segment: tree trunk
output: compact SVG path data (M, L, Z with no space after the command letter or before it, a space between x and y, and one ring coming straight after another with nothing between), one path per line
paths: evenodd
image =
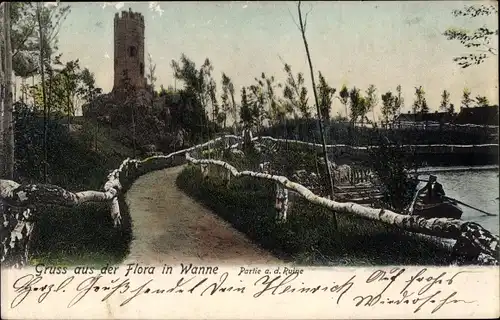
M36 86L35 85L34 74L31 75L32 83L32 87ZM32 96L33 102L33 106L35 109L35 99L34 95Z
M4 96L5 80L3 66L2 50L0 50L0 177L4 177L5 164L4 151L4 143L3 139L4 131L3 125L4 117ZM3 22L0 22L0 49L4 44L4 37L1 35L4 35L3 28ZM3 8L3 4L0 4L0 16L3 21L3 14L2 12Z
M231 91L230 93L231 95L232 106L234 117L234 123L233 127L234 127L233 133L236 134L237 134L238 115L237 105L236 105L234 96L234 92Z
M68 108L67 113L67 124L68 134L70 134L70 130L71 112L71 97L68 91L67 96L67 104Z
M98 145L97 140L99 129L99 121L97 117L98 116L95 116L95 120L94 137L94 151L97 152L98 150Z
M26 94L25 90L26 84L26 78L22 77L21 80L21 102L23 106L25 103Z
M47 115L47 124L48 126L48 121L50 121L51 110L52 104L53 98L52 100L53 94L53 71L52 67L49 62L47 66L48 76L49 76L48 83L48 91ZM50 56L46 58L50 61L51 57Z
M135 110L133 105L132 107L132 121L133 145L133 159L137 158L136 157L136 134L135 117Z
M4 2L4 26L5 48L5 85L4 108L3 128L4 130L4 152L5 176L9 179L13 179L14 173L14 148L15 150L14 140L13 105L12 96L12 59L11 36L10 13L10 2Z
M46 184L48 177L48 173L47 150L47 135L48 131L47 124L48 119L47 109L46 90L45 83L44 52L44 39L41 16L42 12L42 3L38 2L37 5L37 19L39 32L40 50L40 69L42 90L43 104L43 148L44 152L43 165L44 181Z
M325 136L323 126L323 122L319 105L318 100L317 92L314 77L314 73L307 41L305 34L305 27L304 22L302 18L301 8L300 7L301 3L299 0L298 6L298 10L300 26L300 29L306 51L311 76L312 84L319 124L323 150L323 155L325 159L325 164L329 182L330 185L331 199L334 200L334 183L332 174L330 169L327 151L326 146ZM334 229L337 230L337 221L335 212L333 212L333 217Z

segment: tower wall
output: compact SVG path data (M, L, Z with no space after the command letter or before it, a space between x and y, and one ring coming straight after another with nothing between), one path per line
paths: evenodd
M131 85L137 88L146 88L144 53L145 31L144 18L142 14L133 12L129 9L129 11L122 11L121 16L116 12L114 19L114 90L121 88L123 84L124 71L127 70L128 77Z

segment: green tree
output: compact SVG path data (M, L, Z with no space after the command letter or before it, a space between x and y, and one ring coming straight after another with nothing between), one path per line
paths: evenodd
M343 85L339 93L340 100L341 102L344 106L345 110L345 115L347 119L349 116L348 112L349 94L349 89L345 86L347 85Z
M484 107L489 106L489 101L487 97L485 96L476 96L475 100L477 108L478 107Z
M471 97L471 92L468 88L464 88L463 90L461 104L463 108L468 108L472 106L473 101Z
M148 72L147 77L148 81L151 86L151 89L154 94L155 91L155 87L157 79L156 74L156 65L153 61L151 54L148 54Z
M37 21L36 12L37 8L34 2L12 2L10 8L10 14L12 27L11 32L11 36L13 59L13 70L15 75L21 77L21 99L24 103L26 92L26 86L25 82L28 77L33 77L39 70L39 63L36 61L39 54L39 40L37 36Z
M231 113L233 117L234 129L234 133L236 134L238 119L237 120L238 114L238 107L235 101L235 91L233 82L228 78L229 79L227 83L228 88L231 99L232 108L231 109Z
M266 77L264 73L262 73L260 78L254 78L256 84L248 86L248 101L251 106L252 113L255 120L257 128L257 132L259 132L264 124L264 122L269 116L267 108L268 101L267 100L267 91L265 87L265 83Z
M298 109L302 118L310 119L311 113L309 109L307 95L308 91L304 84L304 78L303 74L299 72L296 79L292 72L291 66L285 63L284 69L287 74L287 79L283 91L283 95L290 107L288 108L293 110L295 116Z
M414 114L419 113L428 113L429 109L426 101L424 88L423 90L422 86L418 87L415 87L415 99L413 105L413 112Z
M448 111L450 104L450 95L448 91L446 90L444 90L441 96L441 99L440 110L444 111Z
M47 160L48 146L47 142L48 132L49 109L50 99L48 105L47 100L47 94L45 86L45 73L48 68L50 75L52 74L50 65L53 51L57 50L57 36L63 21L69 12L69 6L45 7L38 1L36 9L36 18L38 30L39 63L42 85L44 123L43 144L44 155L43 159L44 163L44 182L47 182L48 176L48 164ZM49 84L53 82L50 80ZM50 94L52 93L50 89Z
M455 108L454 104L450 103L449 107L448 107L447 111L449 115L454 115L455 113Z
M375 109L379 102L377 94L377 90L375 85L371 84L366 91L366 108L365 112L367 113L371 111L372 111L372 120L374 124L375 122Z
M4 45L5 58L4 63L5 72L2 75L2 79L0 90L0 99L3 99L3 110L0 110L0 115L4 118L0 119L2 123L2 135L0 137L3 141L2 146L3 150L0 150L2 156L0 159L2 168L0 168L0 172L1 176L11 180L14 179L15 159L14 123L13 118L12 82L12 59L11 36L10 2L4 3L3 20Z
M329 86L326 80L323 76L321 72L319 72L319 83L317 87L318 91L319 104L322 118L323 119L329 120L332 106L333 100L336 90L335 88Z
M97 151L97 139L99 132L99 122L97 118L97 114L94 103L98 95L102 93L102 89L97 87L96 86L95 76L88 68L84 68L81 72L79 76L82 85L78 87L78 94L85 100L87 104L87 108L90 114L94 119L93 138L93 142L94 150Z
M64 68L61 72L63 78L64 88L64 92L66 100L66 111L68 126L68 133L70 129L71 118L75 112L75 100L80 91L81 82L79 60L67 62Z
M396 97L392 94L393 93L389 91L384 94L381 95L382 103L382 108L381 112L384 120L383 120L385 125L387 126L393 114L394 106L396 102L397 97Z
M216 94L216 89L217 91L215 79L211 78L209 82L209 92L212 109L212 122L217 126L221 126L224 120L222 113L221 114L220 109Z
M283 105L275 93L277 88L282 88L281 84L275 82L274 76L269 77L265 77L265 87L266 97L268 105L268 119L272 122L277 123L281 123L285 119L286 115L286 111L283 107Z
M474 30L470 30L463 28L457 28L455 27L449 28L444 32L444 36L449 40L459 41L465 48L469 49L469 52L454 58L453 60L459 64L462 68L466 68L472 65L476 65L485 61L488 57L497 55L497 48L494 44L494 37L498 37L498 27L494 28L484 25ZM475 19L487 20L484 17L493 16L497 16L498 20L498 10L497 5L474 4L465 6L462 10L453 10L452 13L455 17L465 17ZM490 23L494 23L492 19Z
M242 125L244 130L251 130L253 127L255 123L254 115L248 100L246 89L244 86L241 91L241 98L240 117L240 121Z
M205 131L209 136L208 125L207 107L210 100L209 85L210 84L211 72L213 68L209 59L206 59L200 69L197 69L195 63L186 56L187 55L182 54L180 63L174 60L172 62L172 66L175 78L184 82L184 93L181 94L182 98L188 100L190 111L184 114L178 114L183 117L182 123L192 132L200 132L200 138L203 142ZM197 126L199 130L194 129ZM195 117L199 119L191 118Z
M234 93L234 86L231 79L224 73L222 73L222 93L221 97L222 103L222 111L224 116L223 119L224 123L224 127L226 127L227 119L227 115L231 115L233 123L235 127L237 123L237 106L235 100Z
M395 99L394 108L392 112L394 120L398 115L399 115L402 108L404 108L404 99L402 96L402 89L401 85L396 86L396 90L397 94Z
M364 114L366 114L365 110L366 106L365 98L361 95L360 90L359 88L353 87L349 92L350 111L350 115L352 126L361 118L362 118Z
M221 102L221 106L223 118L223 128L226 129L227 123L227 116L231 111L232 107L231 102L229 96L229 87L228 85L230 80L226 75L225 73L222 73L222 85Z

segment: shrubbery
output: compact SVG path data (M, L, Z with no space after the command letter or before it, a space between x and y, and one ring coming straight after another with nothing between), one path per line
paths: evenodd
M108 203L93 203L71 208L48 206L37 207L36 222L30 252L32 256L32 263L61 264L112 263L121 261L126 255L131 236L130 229L126 228L119 230L113 227ZM90 150L85 143L69 134L67 127L52 115L52 119L48 123L48 182L62 187L70 191L101 190L109 171L118 166L122 155L110 156ZM16 170L18 174L17 181L27 183L43 183L43 118L35 112L17 105L15 114L16 124Z

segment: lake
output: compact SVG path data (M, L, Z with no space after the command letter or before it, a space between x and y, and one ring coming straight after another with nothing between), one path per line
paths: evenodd
M499 193L499 185L498 170L482 170L480 171L453 171L432 173L443 186L447 196L457 199L472 206L490 213L499 214L500 210ZM464 206L460 206L464 212L461 220L477 222L494 234L499 235L499 216L489 216L470 208ZM424 179L428 178L428 174L423 174L419 177ZM440 169L453 170L453 168L431 168L434 169Z

